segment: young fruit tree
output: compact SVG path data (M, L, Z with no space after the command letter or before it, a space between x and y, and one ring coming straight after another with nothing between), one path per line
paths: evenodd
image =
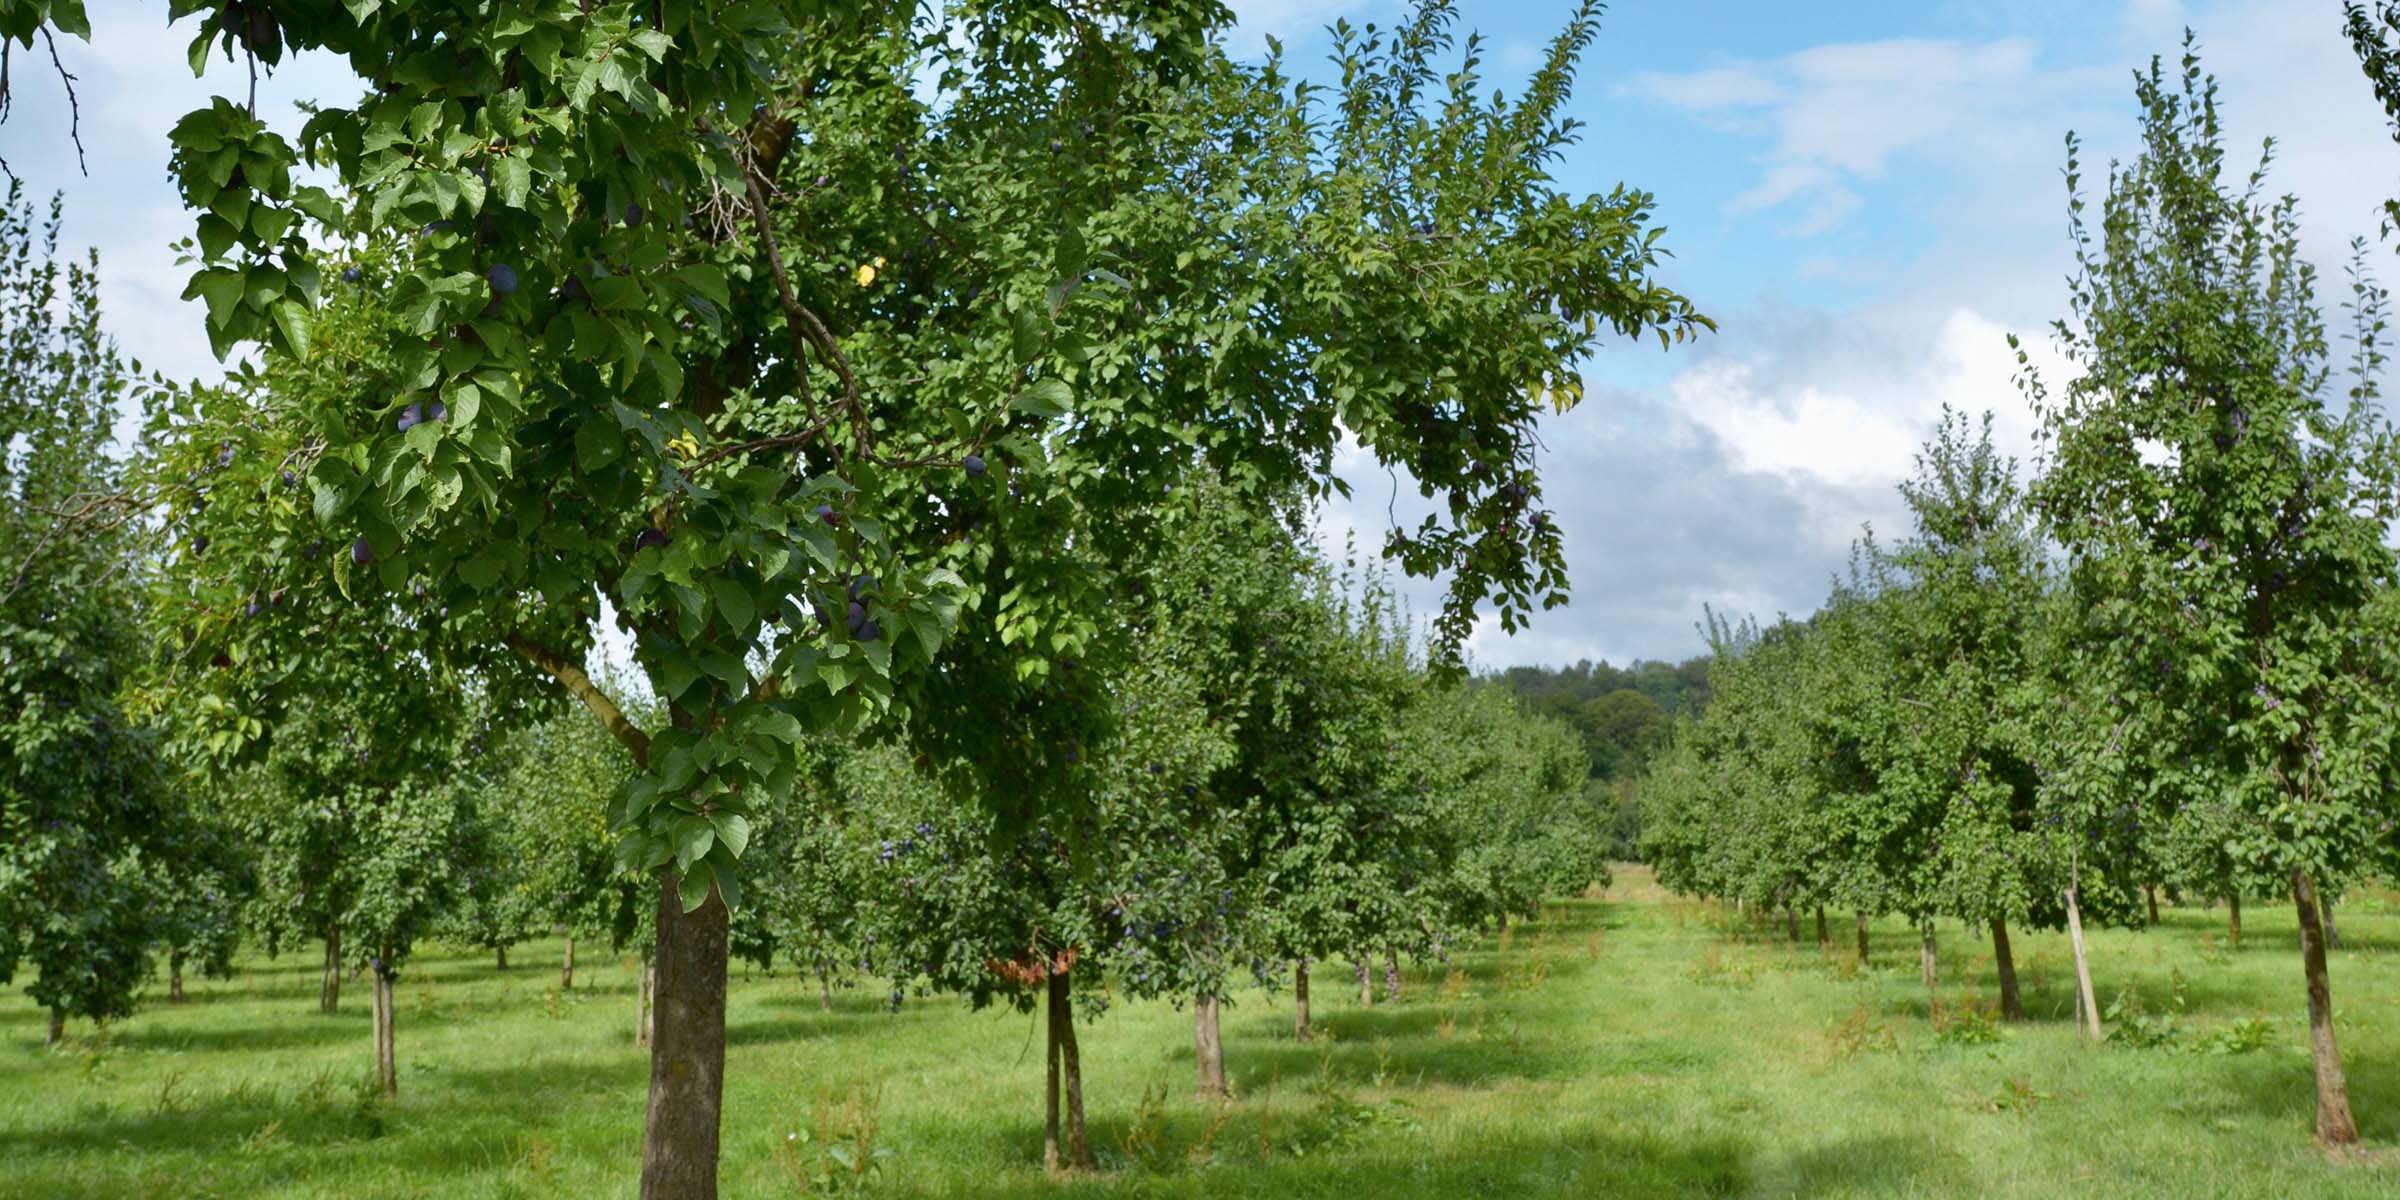
M985 4L951 23L920 12L780 0L735 8L536 0L277 6L172 0L169 15L198 14L195 65L217 48L266 67L300 49L341 55L363 81L359 98L325 97L294 145L229 98L189 112L172 130L174 176L195 216L197 297L216 346L317 364L326 294L372 290L390 328L342 385L281 394L258 416L260 451L290 459L310 501L285 536L336 548L319 566L365 607L421 582L445 617L445 650L496 688L530 668L587 704L639 770L612 809L624 865L656 880L659 1006L641 1174L646 1198L715 1194L728 924L756 797L789 792L809 732L849 732L926 697L932 663L967 611L991 623L1025 679L1057 670L1106 619L1107 592L1043 577L1081 529L1139 535L1147 503L1195 458L1260 493L1336 487L1331 464L1344 435L1450 502L1401 549L1410 572L1450 575L1438 629L1454 645L1487 599L1506 629L1565 589L1556 523L1537 519L1536 414L1580 399L1579 365L1605 334L1675 341L1707 322L1657 279L1649 195L1564 196L1548 173L1577 128L1558 113L1597 13L1586 4L1510 102L1485 103L1474 66L1442 74L1453 10L1422 3L1393 35L1342 35L1339 88L1327 94L1224 52L1229 12L1213 0ZM598 623L614 615L665 714L645 729L593 686L581 665ZM0 34L18 45L85 26L68 0L0 0ZM307 248L356 241L379 256L330 280ZM294 178L305 160L338 195Z
M1901 585L1891 592L1891 712L1907 732L1892 742L1879 773L1881 792L1896 803L1939 815L1933 861L1939 910L1990 928L2004 1020L2025 1018L2008 931L2010 923L2054 925L2063 918L2035 822L2039 783L2024 709L2038 698L2032 655L2038 647L2040 602L2047 584L2042 549L2031 532L2013 462L1995 450L1988 412L1979 426L1947 408L1934 436L1917 454L1916 473L1899 488L1914 520L1914 530L1889 556Z
M2377 404L2382 294L2361 278L2352 307L2356 353L2347 390L2337 383L2313 267L2300 255L2296 200L2265 197L2265 160L2245 178L2229 178L2216 90L2188 43L2178 74L2153 64L2136 79L2142 150L2131 162L2111 165L2096 222L2083 200L2075 142L2069 141L2070 210L2077 264L2057 338L2081 374L2053 388L2024 368L2025 390L2042 417L2047 460L2032 497L2049 533L2067 549L2069 582L2086 620L2107 631L2116 651L2102 660L2112 689L2145 695L2165 717L2138 752L2179 768L2186 755L2226 799L2230 848L2250 869L2281 881L2297 908L2317 1090L2316 1137L2330 1147L2358 1141L2335 1030L2319 898L2367 864L2393 808L2393 704L2381 597L2400 575L2386 532L2397 514L2395 437Z

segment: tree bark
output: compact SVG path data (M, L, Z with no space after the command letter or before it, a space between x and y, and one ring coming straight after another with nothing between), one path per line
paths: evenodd
M185 997L183 971L183 959L180 953L170 955L170 985L169 1002L173 1004L184 1003Z
M2233 948L2238 949L2241 941L2241 901L2238 891L2228 896L2229 914L2229 934Z
M46 1046L56 1046L64 1040L66 1016L62 1009L52 1008L49 1013Z
M1830 942L1827 921L1824 906L1818 903L1814 910L1815 931L1821 954L1830 953Z
M574 966L574 939L571 934L565 938L561 965L560 986L562 991L572 990Z
M1301 959L1294 962L1295 1000L1295 1039L1306 1042L1312 1038L1309 999L1309 965L1307 960Z
M340 954L341 939L338 925L328 925L325 934L325 959L321 983L320 1004L321 1013L331 1014L337 1011L339 995L342 979L342 970Z
M1856 914L1856 935L1858 962L1862 968L1870 964L1871 955L1869 928L1870 924L1868 915L1861 911Z
M1060 995L1063 980L1053 975L1047 986L1045 1023L1046 1069L1043 1161L1045 1171L1054 1174L1062 1171L1061 1135L1061 1107L1060 1102L1062 1041L1059 1030L1063 1013Z
M2004 1020L2023 1021L2025 1017L2012 951L2004 918L1994 917L1991 924L1999 982L2001 1015Z
M1220 1001L1214 997L1202 997L1195 1000L1194 1017L1194 1031L1197 1066L1197 1094L1204 1099L1223 1100L1230 1094L1225 1081L1220 1023Z
M1387 950L1385 973L1386 997L1387 1001L1398 1002L1402 992L1401 973L1396 951Z
M2155 885L2145 885L2145 893L2148 911L2148 922L2151 927L2156 927L2160 922L2156 889Z
M2326 946L2330 950L2343 950L2343 943L2335 924L2335 903L2331 898L2321 897L2319 907Z
M1354 958L1354 965L1361 1008L1372 1008L1373 1002L1370 968L1366 957L1362 955Z
M2292 873L2292 890L2300 927L2308 995L2310 1040L2317 1090L2316 1136L2320 1143L2329 1147L2350 1147L2359 1141L2358 1129L2350 1107L2344 1070L2335 1036L2324 937L2313 882L2304 870Z
M1045 1150L1045 1167L1053 1172L1060 1170L1062 1158L1067 1169L1091 1169L1095 1164L1086 1139L1078 1047L1074 1029L1070 978L1063 972L1052 972L1048 984L1049 1027L1052 1045L1050 1094ZM1061 1083L1064 1091L1064 1155L1060 1151Z
M713 888L701 907L685 913L678 892L678 874L670 868L661 875L657 920L651 1049L652 1063L643 1149L641 1200L714 1200L716 1193L725 1045L725 1013L728 959L728 911Z
M818 973L820 985L820 1011L831 1011L833 1006L831 997L829 972L820 969Z
M373 985L375 1068L377 1086L386 1097L396 1096L396 1062L394 998L390 967L392 950L385 946L380 957L372 965Z
M1801 940L1800 927L1795 907L1787 902L1784 908L1784 918L1788 940L1794 945L1798 945Z
M2079 910L2079 887L2073 881L2063 894L2075 972L2079 1036L2097 1044L2102 1038L2102 1029L2094 995Z
M508 971L507 946L496 946L496 969L501 972Z

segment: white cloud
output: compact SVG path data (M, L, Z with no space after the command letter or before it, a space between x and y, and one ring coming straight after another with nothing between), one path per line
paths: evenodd
M1768 138L1759 181L1726 204L1736 214L1793 206L1800 214L1786 231L1801 238L1832 231L1863 205L1853 184L1885 177L1895 161L1914 156L1953 162L1995 136L2013 138L2027 132L2020 117L2049 91L2050 83L2036 69L2035 46L2020 37L1985 42L1909 39L1822 45L1769 61L1729 64L1682 73L1650 72L1635 76L1619 92L1677 111L1711 128Z

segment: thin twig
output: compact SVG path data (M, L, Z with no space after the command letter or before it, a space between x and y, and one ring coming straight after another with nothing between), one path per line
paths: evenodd
M74 88L75 76L65 69L56 49L54 37L46 26L41 29L44 42L52 62L60 77L70 105L70 136L77 152L79 171L88 178L88 165L85 161L85 149L80 139L80 116L79 101ZM5 93L4 81L0 81L0 95Z

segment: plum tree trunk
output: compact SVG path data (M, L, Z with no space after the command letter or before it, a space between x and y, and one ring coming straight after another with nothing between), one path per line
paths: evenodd
M820 1011L831 1011L833 1006L831 997L829 972L821 969L818 973L820 988Z
M1402 990L1401 973L1396 951L1387 950L1385 969L1385 981L1386 999L1395 1002L1399 1000Z
M1094 1166L1085 1133L1078 1046L1074 1030L1070 978L1063 972L1052 972L1048 982L1049 1083L1045 1135L1045 1169L1054 1172L1066 1169L1086 1169ZM1064 1128L1063 1149L1061 1144L1062 1084Z
M2348 1097L2344 1070L2335 1036L2324 938L2313 882L2304 870L2292 873L2292 890L2299 922L2308 995L2310 1041L2316 1081L2317 1101L2316 1137L2320 1143L2329 1147L2347 1147L2357 1144L2359 1135Z
M1920 964L1923 982L1929 993L1937 989L1938 979L1937 944L1934 922L1929 918L1921 921Z
M1863 968L1869 964L1871 956L1869 927L1870 923L1868 915L1861 911L1856 914L1856 936L1858 963Z
M169 1002L173 1004L184 1003L185 997L183 971L183 957L179 952L170 955L170 985Z
M2319 906L2326 947L2331 950L2339 950L2343 948L2343 943L2335 924L2335 902L2330 898L2321 898Z
M574 966L574 938L569 934L564 940L560 979L560 986L562 991L572 990Z
M1047 989L1045 1030L1046 1066L1043 1160L1045 1171L1055 1174L1062 1170L1061 1126L1061 1058L1062 1048L1059 1030L1061 1011L1058 994L1059 981L1053 976Z
M2079 1038L2087 1038L2096 1044L2102 1037L2102 1028L2094 996L2079 907L2079 887L2073 881L2063 894L2075 973Z
M375 1076L377 1085L385 1096L396 1096L397 1089L394 998L390 965L392 956L390 948L386 946L372 966L375 1060Z
M508 971L507 946L495 946L496 960L496 969L501 972Z
M1830 953L1830 942L1826 914L1823 904L1817 904L1814 909L1815 932L1821 955Z
M2233 948L2238 949L2241 941L2241 897L2236 891L2228 896L2229 918L2229 935Z
M1220 1022L1220 1001L1211 996L1196 999L1194 1010L1194 1032L1197 1067L1197 1094L1204 1099L1221 1100L1230 1095L1225 1080Z
M1298 1041L1309 1041L1312 1035L1309 1000L1309 963L1305 958L1294 962L1295 1004L1295 1036Z
M1361 955L1354 958L1354 966L1360 1004L1362 1008L1371 1008L1373 1004L1373 997L1370 968L1366 957Z
M728 959L728 911L713 887L703 905L686 913L679 898L677 873L671 869L662 873L658 903L651 1027L651 1071L642 1160L641 1200L715 1200L725 1046L725 1013Z
M2160 919L2156 889L2155 885L2145 885L2145 895L2148 912L2148 924L2154 928L2160 923Z
M325 955L320 994L320 1012L330 1014L337 1011L342 978L340 931L338 925L328 925L325 934Z
M66 1016L62 1009L52 1008L49 1013L46 1041L46 1045L55 1046L64 1041Z
M2012 951L2004 918L1994 917L1991 924L2000 990L2000 1003L2002 1019L2012 1021L2023 1021L2025 1017Z

